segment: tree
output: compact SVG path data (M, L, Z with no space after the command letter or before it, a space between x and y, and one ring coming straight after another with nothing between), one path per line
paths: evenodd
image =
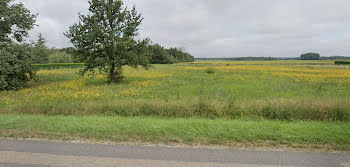
M25 8L22 3L14 4L12 0L1 0L0 3L0 90L18 89L22 87L24 83L25 83L34 77L34 73L32 69L31 62L31 58L29 54L29 45L21 44L17 44L23 42L23 39L28 36L28 31L33 28L35 21L36 15L31 14L29 10ZM15 40L18 43L14 43Z
M14 45L9 45L5 47L1 47L0 50L0 90L4 90L17 89L21 88L26 82L34 78L35 74L31 65L31 58L29 54L30 53L30 49L29 45L12 44Z
M151 56L151 60L150 60L152 64L172 64L176 62L176 59L174 57L170 56L166 49L161 46L162 45L156 44L154 45L149 46L149 51Z
M65 53L71 55L75 53L75 49L72 47L66 47L68 48L63 48L59 49L60 52L64 52Z
M142 67L149 68L149 56L143 53L146 49L150 39L137 40L138 33L139 27L143 19L141 15L137 13L135 6L130 10L124 6L122 0L90 0L89 14L85 15L79 14L79 22L71 26L69 31L64 34L69 38L71 43L75 46L77 55L81 61L85 62L85 68L81 71L83 75L87 72L93 72L95 67L108 73L108 77L111 82L118 82L122 81L123 75L123 66L127 65L133 67L144 66Z
M305 54L304 54L300 56L301 60L320 60L321 56L320 58L320 54L316 53L307 53Z
M170 48L169 50L168 48L168 53L178 61L181 62L192 62L194 61L194 57L188 53L187 52L186 53L184 48Z
M71 56L72 60L72 62L77 63L81 63L84 61L80 60L80 58L81 57L77 56L76 52L77 52L75 48L73 47L66 47L68 48L63 48L58 51L60 51L65 53Z
M49 50L47 46L46 45L46 39L43 37L41 33L40 33L37 41L34 45L34 47L32 51L33 61L35 63L41 64L42 63L48 63L49 61Z
M11 3L14 1L12 0L1 0L0 3L0 44L2 45L10 43L14 39L18 42L22 42L24 38L28 36L28 30L32 29L35 23L36 15L31 14L29 10L25 8L23 4L21 3L17 4Z
M49 61L51 63L71 63L73 62L72 59L71 55L68 54L64 52L57 52L55 53L51 55L50 54Z

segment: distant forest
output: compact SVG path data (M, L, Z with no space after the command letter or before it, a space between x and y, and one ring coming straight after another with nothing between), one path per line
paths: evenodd
M195 60L207 60L230 61L262 61L262 60L266 61L283 60L301 60L301 57L239 57L235 58L233 57L231 58L195 58ZM340 56L332 56L328 57L320 57L319 61L320 60L339 60L350 59L350 57Z
M40 33L37 40L28 45L28 54L32 58L32 62L35 64L59 63L83 63L84 61L80 59L75 48L71 47L56 49L58 48L51 48L46 45L47 41ZM147 56L149 60L149 63L154 64L171 64L183 62L193 62L194 58L191 54L187 52L185 48L181 47L164 48L164 47L158 44L149 44L143 51Z

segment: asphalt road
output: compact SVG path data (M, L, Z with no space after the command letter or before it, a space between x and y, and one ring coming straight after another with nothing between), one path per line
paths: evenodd
M5 140L0 140L0 167L63 167L70 166L79 167L108 166L133 167L137 166L142 167L211 167L215 166L222 167L272 167L283 166L290 167L294 166L317 167L350 167L350 154L295 152L254 151L248 150L222 149L183 148L162 147L132 146L97 144L77 144L35 141Z

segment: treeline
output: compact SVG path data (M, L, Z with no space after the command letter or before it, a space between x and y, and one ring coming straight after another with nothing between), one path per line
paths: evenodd
M283 60L283 58L271 57L235 57L237 58L231 57L233 58L195 58L195 60L216 60L221 61L219 60L226 61L257 61L261 60L260 61L264 60L268 61L277 60Z
M72 47L64 48L60 49L52 48L47 47L45 38L40 34L36 42L32 42L31 49L30 53L33 60L32 62L35 64L59 63L82 63L75 54L75 49ZM158 44L149 45L146 51L148 53L150 62L152 64L172 64L182 62L193 62L194 58L191 54L187 53L184 48L178 48L176 47L167 49L162 46Z
M312 58L307 58L307 57L302 59L301 57L246 57L228 58L195 58L195 60L203 60L222 61L268 61L285 60L341 60L350 59L350 57L340 56L332 56L328 57L320 57L316 59Z
M62 48L64 49L49 48L46 44L46 39L41 35L43 34L39 34L38 39L37 41L30 44L31 48L29 53L31 56L33 65L34 64L38 64L57 63L71 63L76 62L78 61L74 59L73 52L74 48Z
M182 62L192 62L194 61L194 57L185 51L185 49L181 48L171 48L167 49L158 44L154 44L149 46L148 45L148 50L150 57L150 63L153 64L172 64Z
M324 60L339 60L350 59L350 57L340 56L332 56L328 57L322 57L319 59Z
M350 59L350 57L340 56L335 56L325 57L321 57L320 54L316 53L314 53L310 52L310 53L303 54L300 56L300 60L339 60Z

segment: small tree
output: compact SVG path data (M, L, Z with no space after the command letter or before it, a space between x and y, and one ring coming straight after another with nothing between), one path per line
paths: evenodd
M69 31L65 33L75 47L77 56L85 63L85 68L81 71L83 75L87 72L92 72L96 68L106 71L111 82L118 82L122 80L123 76L122 68L127 65L133 67L144 66L146 69L149 65L149 59L147 55L143 54L143 51L146 50L149 40L137 40L138 33L138 29L143 19L141 15L137 13L135 6L130 10L124 6L122 0L89 0L90 7L89 8L90 14L84 15L79 14L79 22L70 27Z
M38 39L36 43L35 43L33 48L32 51L33 62L36 63L48 63L49 61L49 50L47 46L46 45L46 39L42 36L41 32L38 37Z

